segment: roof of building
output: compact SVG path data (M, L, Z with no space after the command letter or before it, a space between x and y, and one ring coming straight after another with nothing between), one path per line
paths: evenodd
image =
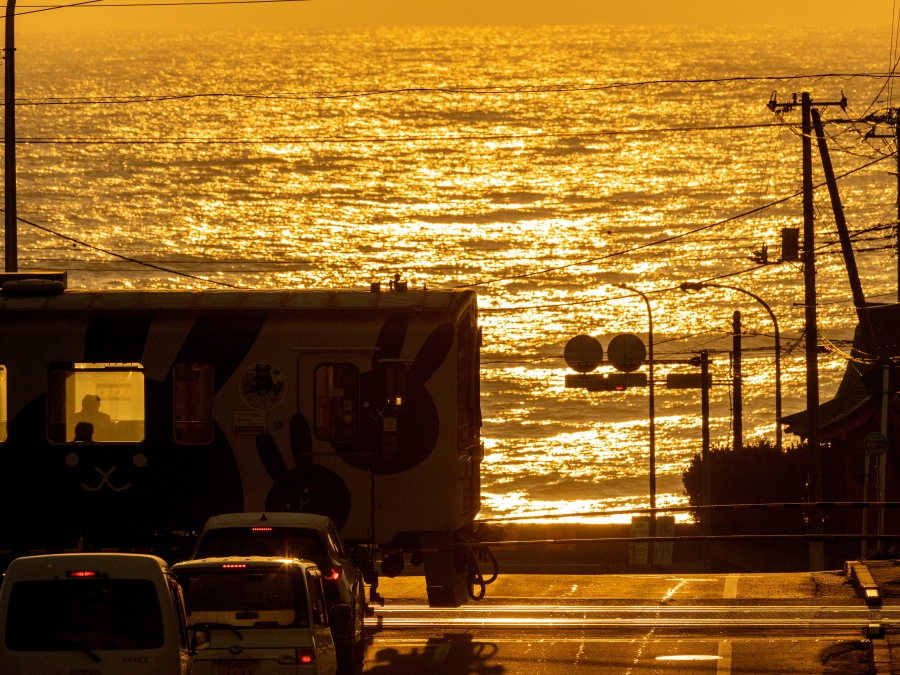
M876 356L896 360L900 355L900 304L874 306L867 308L875 332L877 355L867 353L860 328L856 328L852 346L847 358L846 368L834 398L819 405L820 430L827 431L829 427L835 427L848 420L876 399L862 382L861 376L871 368ZM807 410L782 417L788 432L804 437L808 435Z

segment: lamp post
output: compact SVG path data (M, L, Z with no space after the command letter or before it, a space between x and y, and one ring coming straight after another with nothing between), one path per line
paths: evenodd
M720 288L740 292L753 298L764 307L772 321L774 327L775 343L775 412L776 424L775 429L777 450L781 451L783 444L782 431L780 421L782 414L781 369L781 343L778 322L770 306L761 298L748 290L735 286L703 282L685 282L680 285L681 291L698 291L704 288Z
M632 292L640 296L646 305L648 316L648 353L649 375L648 379L649 391L649 451L650 473L650 508L656 508L656 463L655 440L655 407L654 374L653 329L652 311L648 297L641 291L623 284L614 284L615 287ZM655 512L652 512L651 521L651 528L655 521ZM651 531L651 536L655 536L654 527Z

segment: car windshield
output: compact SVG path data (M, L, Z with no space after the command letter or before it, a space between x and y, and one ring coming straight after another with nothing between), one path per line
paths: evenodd
M245 628L308 627L307 602L302 576L285 568L276 569L247 567L235 569L182 570L177 573L185 595L188 620L189 625L216 624Z
M331 567L331 563L326 554L320 535L316 531L302 528L276 527L241 527L237 528L214 529L208 532L201 539L194 559L231 556L248 557L256 556L305 559L314 562L321 568Z
M152 581L136 579L65 579L15 582L11 590L6 623L6 644L9 649L26 651L159 649L165 643L161 610L156 587Z

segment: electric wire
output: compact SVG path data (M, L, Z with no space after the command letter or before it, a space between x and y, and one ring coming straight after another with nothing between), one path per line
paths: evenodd
M802 190L763 205L721 220L703 225L681 233L643 244L602 255L536 271L479 281L457 286L461 288L466 288L494 283L531 277L617 257L692 235L702 231L723 225L784 203L803 194ZM839 180L883 161L886 157L881 157L836 176L834 180ZM826 181L813 186L814 191L826 185ZM725 275L717 278L726 278L733 275Z
M819 81L834 78L846 81L854 79L886 79L892 77L892 71L884 73L835 73L764 76L741 76L721 78L668 79L598 83L568 83L470 86L420 87L407 87L361 90L256 93L252 92L212 92L177 94L88 97L45 97L16 99L16 105L112 104L127 103L147 103L204 98L280 99L299 100L322 99L353 99L378 96L437 94L506 95L557 93L570 93L632 89L653 86L665 88L678 85L695 86L706 84L726 85L739 83L786 82L801 80ZM246 2L290 2L308 0L242 0ZM221 0L227 4L238 0ZM114 5L104 4L97 7Z
M496 140L512 140L536 138L577 137L592 136L650 135L660 133L685 133L707 131L724 131L778 127L782 124L757 124L691 127L667 127L643 129L559 131L524 133L437 135L367 136L352 137L278 136L254 139L227 137L203 137L199 138L181 137L157 138L125 137L118 138L112 137L21 137L16 139L16 144L110 145L176 145L233 144L237 145L300 144L347 144L433 142Z
M150 263L119 254L88 243L20 217L16 217L18 221L55 236L72 242L82 246L125 261L141 265L164 272L216 285L230 288L240 290L241 287L231 284L201 277L187 273L169 269ZM0 213L5 213L5 210L0 209Z

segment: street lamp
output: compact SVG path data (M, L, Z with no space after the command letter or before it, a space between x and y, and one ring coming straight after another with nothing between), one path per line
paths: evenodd
M753 298L763 306L769 315L774 325L775 345L775 389L776 447L780 452L783 446L782 431L780 420L782 415L781 370L781 346L779 326L776 317L769 305L761 298L748 290L735 286L703 282L685 282L680 285L681 291L697 291L707 288L720 288L740 292Z
M649 375L648 379L649 391L649 444L650 478L650 508L656 508L656 464L655 441L655 408L654 375L653 330L652 312L649 300L643 292L623 284L614 284L615 287L632 292L640 296L646 305L648 316L648 353ZM653 512L651 523L655 518L655 512ZM651 536L655 535L651 531Z

